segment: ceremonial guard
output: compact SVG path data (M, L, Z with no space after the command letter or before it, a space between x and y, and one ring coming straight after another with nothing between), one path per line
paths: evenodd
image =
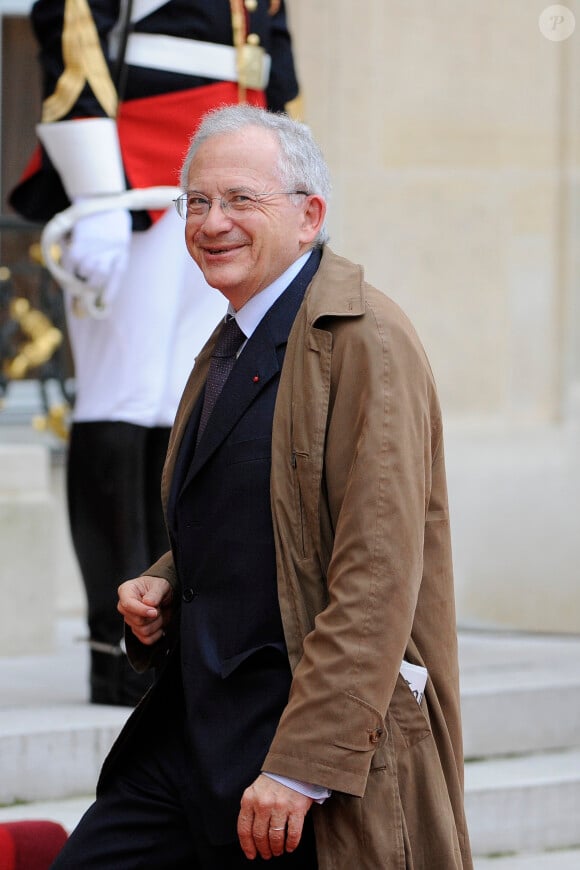
M160 474L177 404L196 354L226 308L222 294L209 288L188 256L175 209L132 212L119 208L82 217L75 225L63 256L65 264L86 286L85 302L67 296L67 322L75 366L76 394L68 455L67 482L70 528L86 591L91 652L90 699L95 703L134 705L146 689L145 677L132 672L121 645L123 623L116 609L118 583L139 573L168 548L159 495ZM100 0L37 0L30 17L39 44L45 100L38 130L39 146L9 202L25 218L44 222L73 203L82 205L104 195L121 194L127 189L177 184L179 170L190 137L205 110L224 104L246 102L299 115L299 95L284 0Z

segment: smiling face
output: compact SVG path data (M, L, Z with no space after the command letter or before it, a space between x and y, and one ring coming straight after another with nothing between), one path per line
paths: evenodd
M324 201L318 196L291 196L276 195L260 198L254 208L248 212L223 211L218 198L235 189L258 194L283 191L287 189L281 180L278 167L279 145L275 132L257 127L245 127L238 131L213 137L201 145L192 162L188 177L188 191L196 191L213 200L206 217L193 216L186 219L185 238L188 251L202 271L208 283L223 293L237 311L253 296L268 286L311 246L321 225L325 211Z

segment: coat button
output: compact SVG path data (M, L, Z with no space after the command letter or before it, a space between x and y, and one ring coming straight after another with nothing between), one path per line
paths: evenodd
M184 601L184 602L189 603L194 599L195 595L193 588L189 587L183 591L182 597Z
M369 733L369 739L372 744L377 744L380 740L384 730L379 728Z

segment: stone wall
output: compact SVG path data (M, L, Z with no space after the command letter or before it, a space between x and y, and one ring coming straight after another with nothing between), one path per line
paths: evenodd
M335 177L331 243L338 251L365 265L368 279L397 300L415 323L428 351L436 375L445 417L460 622L548 630L580 630L580 498L579 436L580 432L580 1L565 4L576 17L577 29L565 40L555 41L540 30L539 17L550 4L533 0L490 0L486 3L368 0L354 4L345 0L288 0L308 120L322 145Z
M0 589L2 604L0 608L0 655L18 655L24 653L45 652L51 649L54 637L54 619L56 614L55 525L54 504L50 489L50 473L48 452L42 446L15 444L0 444L0 528L1 532Z

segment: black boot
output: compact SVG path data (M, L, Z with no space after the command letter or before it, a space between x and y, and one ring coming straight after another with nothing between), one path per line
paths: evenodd
M152 677L151 673L140 674L133 670L124 652L119 647L112 647L110 651L98 651L91 648L90 689L90 703L98 704L133 707L138 703L152 683Z
M138 576L169 547L161 506L160 479L169 433L167 428L148 428L121 422L73 423L70 436L67 475L69 515L72 538L87 596L88 624L92 647L91 654L90 694L92 703L135 705L152 682L151 676L138 674L133 670L119 644L124 631L123 620L117 610L117 588L123 581Z

